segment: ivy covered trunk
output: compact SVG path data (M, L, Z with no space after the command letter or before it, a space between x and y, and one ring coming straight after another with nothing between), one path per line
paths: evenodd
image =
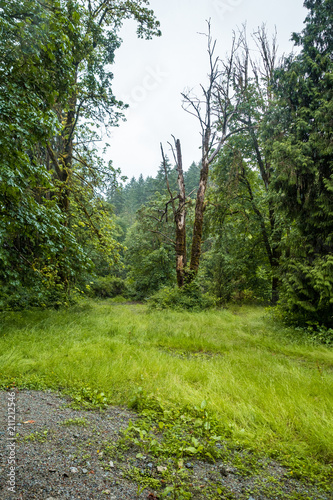
M69 209L70 201L70 188L69 186L71 174L73 167L73 141L76 113L76 96L75 94L70 98L69 109L66 114L66 121L63 133L63 150L60 157L61 163L61 173L59 181L61 182L61 193L59 203L61 209L65 217L65 224L68 224Z

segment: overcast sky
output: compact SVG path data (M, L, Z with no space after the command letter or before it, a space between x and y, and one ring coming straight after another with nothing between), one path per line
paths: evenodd
M200 161L200 138L198 124L193 116L187 114L181 107L181 92L188 88L195 88L198 84L206 82L208 66L206 38L198 33L207 31L206 20L211 18L212 36L217 39L217 54L222 57L229 51L233 32L245 22L249 33L265 22L269 33L273 33L275 25L277 27L279 54L291 52L293 46L290 41L291 33L302 31L306 11L301 0L151 0L150 4L161 24L162 36L149 41L138 40L135 33L135 23L128 21L122 30L123 44L116 54L116 60L113 67L114 77L113 89L116 97L129 104L130 108L126 113L127 122L121 122L119 128L113 129L107 159L112 159L115 168L120 168L123 176L138 178L141 172L145 177L156 174L161 161L160 142L168 149L167 143L173 134L181 140L185 170L194 161Z

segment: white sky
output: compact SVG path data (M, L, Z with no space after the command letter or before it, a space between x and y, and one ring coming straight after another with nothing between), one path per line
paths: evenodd
M208 68L206 38L197 33L206 31L206 20L211 18L212 36L217 39L217 55L223 57L229 50L233 31L246 22L249 34L264 22L270 34L277 28L279 52L291 53L293 45L290 41L291 33L301 31L307 10L303 8L303 0L151 0L150 4L161 24L162 36L149 41L136 39L134 22L128 21L121 31L123 44L116 54L116 61L112 69L114 73L113 91L117 98L129 104L130 108L126 113L127 121L122 123L112 131L109 149L106 158L112 159L114 167L121 169L122 175L138 177L142 173L145 177L149 175L155 176L161 162L160 141L168 152L167 142L173 133L181 142L185 169L194 161L200 161L200 139L198 123L195 118L184 111L181 106L181 92L185 89L195 87L201 83L205 84Z

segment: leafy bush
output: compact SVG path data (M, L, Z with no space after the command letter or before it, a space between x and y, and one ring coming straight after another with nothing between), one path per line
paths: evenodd
M162 247L153 250L153 242L148 249L146 243L142 243L141 239L138 246L134 246L129 250L131 259L129 262L129 271L128 275L129 293L134 300L142 300L157 292L161 286L170 286L175 282L174 261L174 257L170 249Z
M99 408L100 409L105 409L111 402L109 398L105 394L96 389L93 389L89 387L81 387L80 389L74 390L68 392L72 398L71 407L75 409L85 409L87 410Z
M245 246L237 245L233 248L231 240L226 244L219 239L212 243L214 247L203 254L201 272L205 290L217 297L219 304L225 304L229 302L242 303L266 303L270 301L271 297L271 287L272 279L271 272L267 263L265 257L262 253L250 254L250 250Z
M182 310L201 310L211 308L216 305L216 299L207 293L204 293L198 283L195 281L181 288L165 287L149 298L149 304L152 308L159 309L169 309L167 308Z
M105 277L97 277L94 281L90 283L89 288L90 295L93 297L104 298L112 298L121 295L126 296L127 288L125 281L121 278L112 276L107 276Z
M333 346L333 328L327 327L320 322L306 321L306 318L301 318L304 320L300 322L300 316L289 311L283 305L279 304L273 308L269 308L268 310L274 322L280 322L288 327L286 331L291 333L287 336L295 341L296 339L311 345L316 345L320 344L329 346Z
M59 307L72 305L75 301L75 293L70 297L63 283L52 284L48 289L41 281L36 279L36 281L34 285L18 287L6 285L2 286L0 294L0 311L31 309L32 308L39 307L43 308L48 307L60 308Z
M333 345L333 328L327 328L324 326L317 323L312 323L314 324L309 324L309 326L303 330L310 336L314 343L316 343L328 345Z

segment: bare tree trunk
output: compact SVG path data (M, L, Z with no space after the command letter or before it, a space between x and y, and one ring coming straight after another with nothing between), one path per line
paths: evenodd
M183 286L185 281L186 255L186 197L182 161L181 145L179 139L177 139L175 145L176 145L177 163L178 178L179 198L179 206L175 213L176 235L176 265L177 283L179 287Z
M173 211L175 226L175 241L176 263L176 271L178 287L182 287L185 283L186 275L185 267L186 269L186 196L184 179L182 161L181 145L179 140L174 138L176 153L174 151L173 147L169 142L176 162L178 175L178 186L179 192L178 196L174 197L169 184L166 161L162 145L161 143L161 149L167 187L169 193ZM179 199L178 208L176 208L175 201L177 197Z
M233 90L235 74L234 65L234 57L239 46L234 37L230 55L222 65L223 69L219 70L219 58L214 56L216 41L212 41L210 23L208 23L207 45L210 67L208 87L201 86L203 96L199 98L183 92L183 108L198 119L201 127L202 147L202 153L200 179L197 195L191 252L190 272L187 280L192 281L197 275L200 263L204 216L206 205L205 199L210 166L218 155L228 137L242 129L230 131L229 126L230 121L237 110L241 98Z
M271 301L272 305L276 305L278 303L279 297L279 289L278 291L279 284L279 280L278 276L274 275L273 274L272 281L272 288ZM278 268L278 264L276 267L277 268L273 268L273 272L276 272Z
M240 96L234 91L235 67L234 61L240 42L233 39L231 54L222 65L223 69L219 70L219 58L214 55L216 43L211 36L210 22L208 22L207 46L209 58L210 70L208 76L209 81L207 87L200 85L202 93L200 97L194 96L190 93L182 93L183 99L183 108L198 119L201 129L202 147L200 181L196 199L195 216L191 252L190 268L186 271L186 230L185 226L186 212L185 187L184 182L180 144L179 140L175 141L177 160L172 146L171 147L177 164L179 195L179 205L176 211L173 195L168 182L166 165L162 148L162 153L165 169L167 185L173 210L176 227L176 259L177 281L179 287L192 281L197 275L200 262L203 230L204 216L206 205L205 199L209 173L209 167L218 155L225 142L231 135L243 130L243 126L235 130L229 130L229 123L236 112L240 103Z

